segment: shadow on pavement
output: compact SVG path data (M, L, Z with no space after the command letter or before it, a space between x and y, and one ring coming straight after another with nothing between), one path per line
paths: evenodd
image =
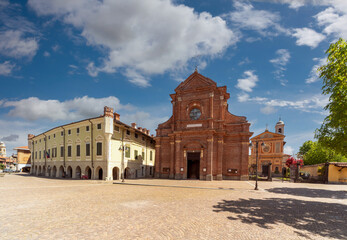
M308 238L312 237L304 232L305 231L327 238L347 239L347 206L342 204L317 202L311 201L306 201L294 199L269 198L267 199L241 199L233 201L224 200L213 207L214 207L214 212L229 212L233 215L227 218L233 220L240 220L244 223L249 224L253 224L265 229L271 229L276 227L275 224L281 223L292 227L297 230L296 232L299 236Z
M347 201L347 191L335 191L320 189L299 188L273 188L271 189L267 189L266 191L273 193L283 194L287 194L297 196L301 196L313 198L321 198L342 199L346 199Z

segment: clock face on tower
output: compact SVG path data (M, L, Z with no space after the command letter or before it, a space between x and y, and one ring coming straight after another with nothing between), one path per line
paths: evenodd
M196 120L200 118L201 115L201 111L197 108L195 108L191 110L190 113L190 117L192 120Z

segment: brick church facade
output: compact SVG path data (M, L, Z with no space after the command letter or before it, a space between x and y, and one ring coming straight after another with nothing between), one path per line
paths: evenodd
M218 87L215 82L195 71L183 82L175 89L175 93L170 95L172 100L173 112L171 118L167 121L159 125L157 130L156 143L155 177L159 178L182 179L218 180L227 179L239 179L244 180L248 179L249 138L252 134L249 130L250 125L244 116L236 116L230 113L229 114L227 101L231 96L226 90L226 86Z

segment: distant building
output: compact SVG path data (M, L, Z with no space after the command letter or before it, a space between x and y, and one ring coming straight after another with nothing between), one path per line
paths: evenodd
M57 127L35 136L31 134L28 135L28 145L31 152L31 174L52 177L81 178L82 176L90 179L115 180L120 179L123 173L125 178L139 178L152 176L154 172L155 144L153 137L149 135L149 130L143 128L137 127L134 122L131 127L120 121L120 115L113 112L112 108L105 107L103 116L87 119Z
M5 158L6 156L6 147L4 142L0 142L0 157L1 157Z
M17 165L16 167L18 171L29 172L30 172L31 164L31 153L29 148L27 147L29 146L24 146L20 147L17 147L12 150L17 150L16 159L17 157L16 163L17 161Z
M246 119L246 117L233 115L228 110L227 100L231 97L225 86L218 87L216 82L202 75L195 71L175 89L175 93L170 95L173 110L172 115L169 120L159 125L157 130L156 143L156 163L155 176L159 178L212 180L233 179L248 180L248 163L249 139L252 134L249 130L250 123Z
M258 172L264 175L268 175L268 169L269 163L271 166L270 168L273 173L281 173L282 167L285 166L285 161L283 162L284 158L286 157L283 152L285 143L284 139L285 137L284 133L284 129L285 125L283 121L279 120L275 127L275 132L271 132L267 129L262 133L252 138L251 137L251 141L253 146L251 150L251 154L249 162L250 168L256 164L256 142L259 142L258 147ZM261 147L261 143L264 143L265 145Z

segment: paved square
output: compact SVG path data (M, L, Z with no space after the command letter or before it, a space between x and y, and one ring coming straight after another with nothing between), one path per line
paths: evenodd
M347 239L347 185L300 184L276 182L259 182L260 190L254 191L253 182L243 181L185 181L148 179L134 180L126 180L126 184L98 181L53 179L33 177L25 174L8 174L0 180L0 201L2 206L0 210L0 239Z

